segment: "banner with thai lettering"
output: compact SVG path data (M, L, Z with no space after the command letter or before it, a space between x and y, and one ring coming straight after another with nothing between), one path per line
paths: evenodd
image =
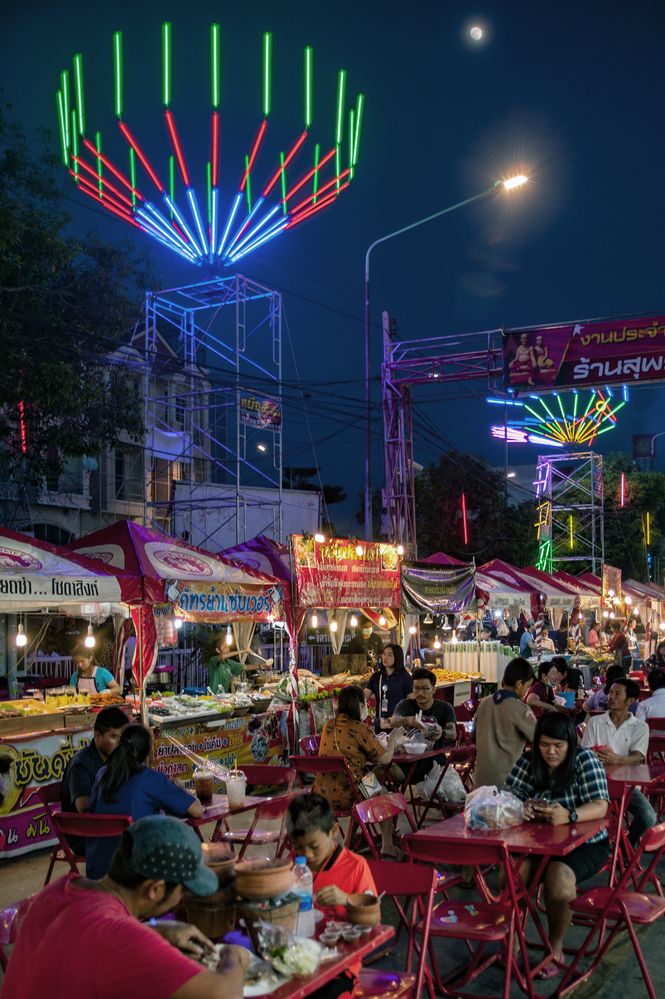
M168 581L167 594L174 604L175 615L187 621L197 622L231 622L254 621L258 622L285 621L283 594L281 585L261 586L215 583L190 582L183 580Z
M413 613L426 612L434 614L460 613L471 605L475 592L475 567L473 563L461 565L446 566L422 562L401 562L401 584L402 610Z
M279 400L269 397L250 396L240 396L240 422L247 426L257 429L276 432L281 429L282 419L282 410Z
M89 743L93 729L84 730L40 733L27 736L4 737L0 745L0 857L16 856L52 844L56 841L50 827L46 810L37 797L37 788L62 779L67 764L76 751Z
M641 384L665 379L665 316L645 316L645 317L598 321L527 329L503 330L503 361L505 387L514 391L532 392L613 384Z
M293 554L298 607L363 609L361 608L395 608L400 606L399 558L396 545L345 539L334 539L318 542L312 537L293 535Z
M219 727L206 728L199 724L178 727L156 735L153 743L152 766L172 780L182 780L190 787L193 783L193 762L182 751L182 747L199 756L205 757L229 768L245 764L268 763L275 757L282 754L285 743L285 732L282 725L284 713L279 711L253 717L231 718Z
M619 602L622 598L622 569L605 564L603 564L602 571L602 597L603 603L612 603L613 598L618 598Z

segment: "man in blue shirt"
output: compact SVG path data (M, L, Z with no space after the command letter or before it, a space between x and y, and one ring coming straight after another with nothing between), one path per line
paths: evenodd
M535 626L532 621L528 628L523 633L520 639L519 653L521 657L528 657L536 652L535 634Z

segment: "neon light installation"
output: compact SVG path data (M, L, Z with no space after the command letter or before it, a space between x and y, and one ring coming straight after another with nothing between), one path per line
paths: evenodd
M282 233L305 221L334 202L352 181L358 161L364 95L358 94L355 106L346 109L346 70L339 70L331 147L313 144L308 164L303 161L313 119L313 49L305 47L303 127L286 149L273 156L274 167L265 148L271 110L272 36L268 31L262 37L261 98L261 121L241 167L235 193L221 178L222 155L221 31L219 23L210 26L210 159L194 172L205 178L205 200L199 197L172 107L173 41L171 23L162 24L161 90L165 130L169 145L168 186L124 118L123 39L120 31L113 33L113 72L114 111L119 131L127 148L127 170L103 152L101 132L87 134L82 54L73 56L73 86L68 68L62 71L56 98L62 161L80 190L118 218L142 230L166 248L194 264L215 267L230 266ZM157 193L148 194L142 184L151 185ZM138 166L146 176L138 178Z
M489 397L485 401L493 405L509 406L520 413L519 418L507 420L505 424L491 426L491 435L496 439L519 444L535 444L558 448L573 445L590 445L601 435L615 429L617 422L617 413L627 404L627 395L624 391L622 400L616 400L611 390L606 386L604 390L592 389L587 400L583 401L580 393L574 392L565 397L556 392L552 394L553 402L544 397L533 394L523 400Z

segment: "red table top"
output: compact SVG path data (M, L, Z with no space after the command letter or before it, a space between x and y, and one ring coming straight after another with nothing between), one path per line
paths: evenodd
M529 822L507 829L480 831L468 831L464 825L464 816L460 814L416 832L408 837L422 845L426 844L441 848L441 862L454 857L454 852L448 852L443 848L454 847L456 843L467 841L505 844L511 853L551 856L567 855L603 829L607 823L605 819L556 826L538 822Z
M614 781L630 784L647 785L660 779L665 775L665 766L662 762L653 764L629 765L611 765L606 768L607 776Z
M447 750L449 751L451 746L427 750L422 753L416 753L396 752L393 756L392 762L398 764L405 764L409 765L420 760L430 759L445 754Z
M359 944L348 944L340 940L336 946L339 953L339 957L321 964L317 974L306 977L295 977L269 994L276 999L300 999L313 994L346 970L350 965L359 962L378 947L388 942L394 935L395 931L394 927L381 925L374 928L371 933L361 937Z
M216 821L228 815L237 814L251 810L263 802L271 800L271 796L254 796L246 795L245 804L238 808L229 809L227 794L213 794L213 799L211 804L205 806L204 815L199 818L188 817L187 822L193 826L198 826L212 821Z

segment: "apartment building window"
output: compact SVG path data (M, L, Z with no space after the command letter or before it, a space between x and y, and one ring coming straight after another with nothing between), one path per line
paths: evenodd
M115 450L114 485L114 499L130 502L143 502L144 496L144 482L143 449L135 445L119 445Z

